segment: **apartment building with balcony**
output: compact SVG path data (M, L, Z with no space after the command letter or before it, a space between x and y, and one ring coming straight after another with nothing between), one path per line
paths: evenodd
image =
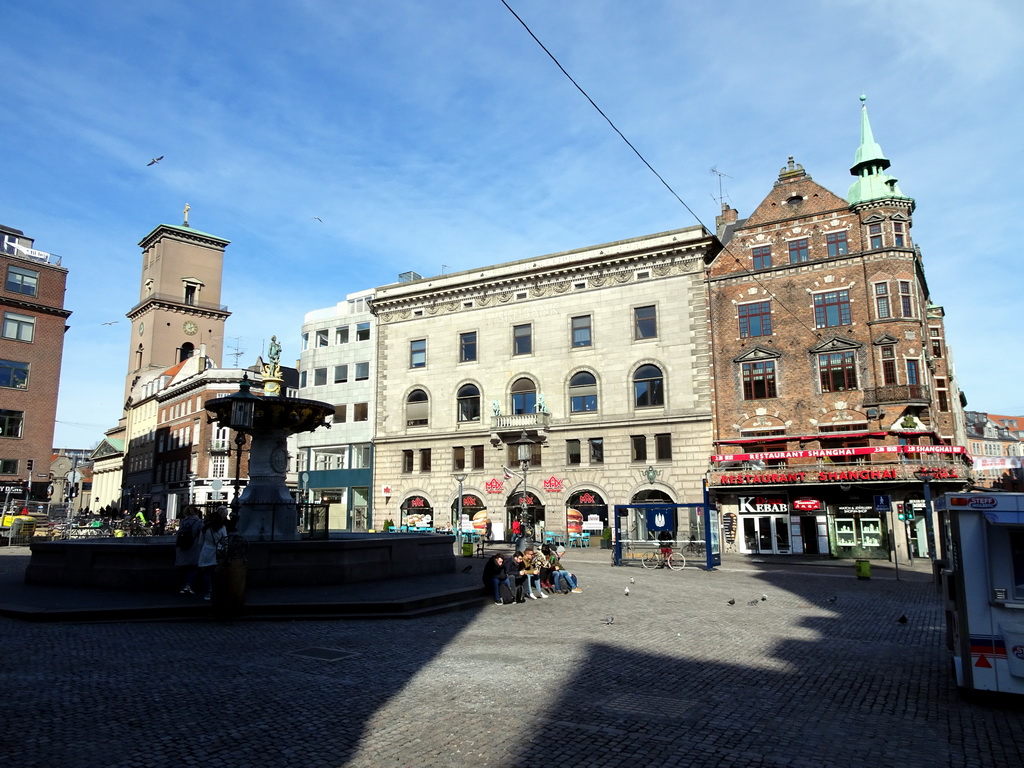
M59 384L67 319L72 313L64 308L65 287L68 272L57 255L35 249L33 239L19 230L0 225L0 329L0 500L47 502Z
M645 502L699 503L710 440L711 411L706 299L703 284L704 265L717 251L716 239L701 227L693 227L376 288L372 306L376 321L377 404L375 412L374 525L389 519L399 525L449 528L460 507L467 518L490 519L496 539L506 537L525 507L527 520L542 532L565 535L570 514L599 537L614 504ZM517 445L525 439L531 459L522 485Z
M708 270L708 285L713 354L714 448L708 480L723 516L726 546L743 553L788 553L887 558L894 549L900 557L928 555L934 527L923 513L925 495L961 489L972 477L962 426L962 403L945 338L943 309L933 304L925 277L924 259L911 234L915 201L903 194L873 136L865 104L861 116L861 141L850 173L856 177L845 199L822 187L791 157L767 196L745 220L726 206L717 223L725 247ZM878 498L888 497L891 509L921 512L904 528Z
M327 505L329 530L361 531L370 528L371 498L376 377L376 321L370 310L373 290L350 293L337 305L307 313L302 326L299 371L299 397L332 403L335 409L330 429L321 429L296 435L299 488L306 500Z

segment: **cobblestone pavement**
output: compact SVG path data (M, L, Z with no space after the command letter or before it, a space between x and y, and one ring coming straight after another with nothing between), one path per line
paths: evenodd
M962 701L950 677L941 610L929 575L920 571L859 581L846 569L734 562L719 570L647 571L635 566L610 569L606 555L568 556L585 592L501 608L483 600L478 609L411 620L232 623L31 624L0 618L4 662L0 679L4 716L0 766L22 767L303 766L475 766L837 766L1019 766L1024 764L1024 716L1021 711Z

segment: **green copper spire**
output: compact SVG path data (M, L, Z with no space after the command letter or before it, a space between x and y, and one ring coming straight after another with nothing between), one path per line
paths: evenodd
M880 146L874 139L868 116L866 105L866 96L862 94L860 98L862 105L861 130L861 142L856 152L854 166L849 170L857 178L848 191L847 202L852 205L878 199L899 198L905 197L899 189L896 178L883 172L890 167L890 162L884 155Z

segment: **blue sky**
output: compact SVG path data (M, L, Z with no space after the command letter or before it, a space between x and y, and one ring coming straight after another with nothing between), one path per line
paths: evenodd
M60 254L69 272L66 305L70 310L55 444L92 447L120 415L129 340L125 313L138 299L139 240L159 223L179 224L187 201L192 226L231 240L225 263L228 347L244 349L243 364L254 362L272 333L284 341L283 361L296 358L303 313L335 304L348 293L392 281L406 269L432 275L652 233L696 223L570 84L499 0L372 0L209 3L6 0L0 8L9 43L0 49L0 78L6 98L0 117L0 222L36 238L36 248ZM924 255L933 301L944 306L959 379L973 409L1024 415L1017 309L1021 287L1014 222L1022 209L1023 15L1016 0L861 0L683 3L666 0L508 0L512 7L710 229L718 212L716 168L723 173L725 198L745 216L765 197L789 154L827 188L845 197L859 134L859 93L866 92L873 128L904 193L917 200L913 234Z

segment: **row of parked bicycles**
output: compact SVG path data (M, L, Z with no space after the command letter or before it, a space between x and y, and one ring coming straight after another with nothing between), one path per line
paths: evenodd
M154 530L154 526L149 523L144 523L136 518L113 519L89 517L71 520L52 522L49 527L49 538L54 539L68 539L94 537L146 537L162 533ZM173 534L176 529L177 521L170 521L162 532L164 534Z

